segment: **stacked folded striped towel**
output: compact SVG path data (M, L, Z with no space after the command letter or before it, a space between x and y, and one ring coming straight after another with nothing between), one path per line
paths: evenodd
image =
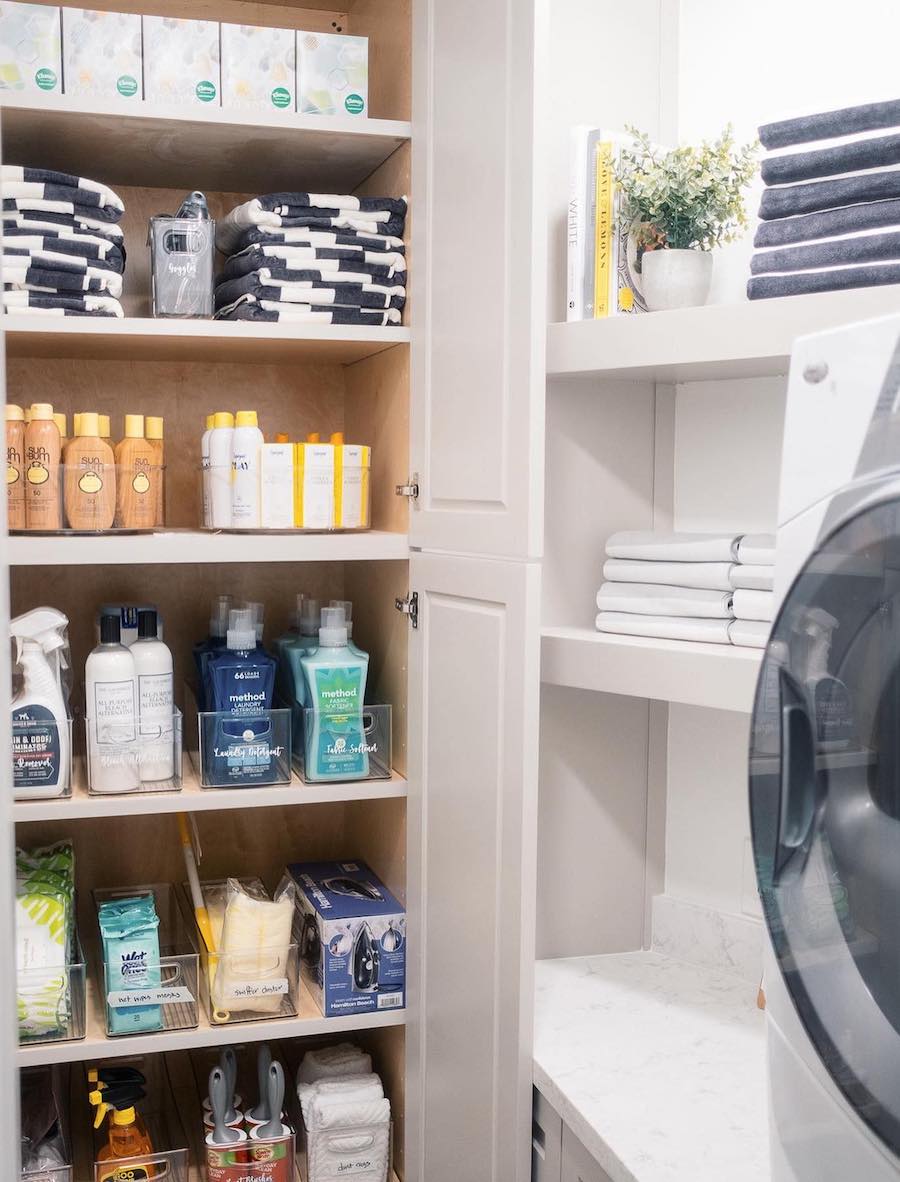
M755 236L748 295L752 299L900 283L900 100L868 104L766 124L759 129L760 140L769 153L761 165L765 187L759 212L761 222Z
M228 257L215 291L216 318L383 326L400 323L406 296L404 234L407 199L290 192L257 197L233 209L217 226L217 248Z
M597 595L597 630L617 634L755 647L765 647L773 611L772 573L774 564L774 537L757 535L638 531L618 533L610 537L606 546L607 559L603 568L604 581ZM741 596L741 613L736 609Z
M3 165L0 175L3 203L3 309L7 312L62 316L123 316L121 297L125 262L123 233L119 223L125 210L121 198L103 183L48 169Z

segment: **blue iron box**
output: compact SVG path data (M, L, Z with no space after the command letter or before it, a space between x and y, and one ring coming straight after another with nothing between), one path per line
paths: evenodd
M301 972L326 1017L398 1008L405 1006L406 919L403 907L364 862L354 861L294 863L287 868L298 887L302 931L300 939Z

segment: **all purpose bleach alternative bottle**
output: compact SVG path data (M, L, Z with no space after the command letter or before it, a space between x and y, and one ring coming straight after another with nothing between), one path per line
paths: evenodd
M10 632L17 644L17 664L22 673L23 687L12 701L14 793L18 799L64 796L68 788L70 767L70 737L66 703L62 682L62 652L66 645L67 616L55 609L44 606L11 620Z
M302 656L301 663L307 687L307 703L313 712L312 725L305 728L305 761L307 778L318 781L367 778L369 772L369 757L363 710L369 656L357 648L349 648L344 606L330 606L322 610L318 648Z

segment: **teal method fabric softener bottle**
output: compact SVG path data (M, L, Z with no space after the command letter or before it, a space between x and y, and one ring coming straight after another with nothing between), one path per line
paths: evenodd
M301 661L306 684L308 705L313 711L312 726L307 725L305 736L305 762L307 779L317 781L364 779L369 773L369 757L363 712L368 663L368 655L357 648L349 648L344 607L330 606L322 610L318 648L303 655Z

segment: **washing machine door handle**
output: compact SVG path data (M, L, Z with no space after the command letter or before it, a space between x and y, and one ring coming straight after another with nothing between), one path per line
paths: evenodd
M777 840L774 869L774 884L780 885L793 881L802 873L811 847L818 804L818 792L816 762L816 733L810 713L808 695L783 666L779 671L781 706L780 782Z

